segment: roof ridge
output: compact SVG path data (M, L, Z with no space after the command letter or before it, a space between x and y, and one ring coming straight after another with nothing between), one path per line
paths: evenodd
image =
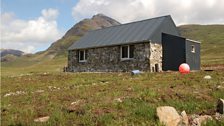
M159 18L170 17L172 16L169 15L165 15L163 16L155 17L147 19L144 19L139 21L135 21L123 24L116 25L112 26L99 29L91 30L87 32L90 32L98 31L102 30L114 27L117 27L131 24L142 22L155 19Z

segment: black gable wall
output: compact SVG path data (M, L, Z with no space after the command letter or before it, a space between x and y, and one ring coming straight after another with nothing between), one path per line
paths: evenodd
M164 34L163 32L162 37L162 68L164 71L171 70L177 71L181 63L185 63L186 62L185 47L185 38L177 37L179 36L173 36L168 34Z

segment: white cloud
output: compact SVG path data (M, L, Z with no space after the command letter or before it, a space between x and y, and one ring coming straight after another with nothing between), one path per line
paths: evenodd
M55 20L59 14L58 10L50 8L51 9L46 9L42 10L42 14L45 19L51 20Z
M171 15L174 19L174 20L178 25L188 23L204 24L217 23L224 23L224 7L223 9L224 1L222 0L112 0L80 0L73 8L72 14L75 19L79 20L86 17L90 17L97 13L103 13L123 23L144 19L155 17L163 15Z
M5 13L1 14L1 27L0 25L1 32L2 38L1 36L2 48L9 48L18 49L29 53L37 51L38 48L43 46L44 45L48 45L58 39L62 36L62 33L58 30L56 19L59 13L56 9L53 9L49 8L51 9L46 9L42 10L42 15L39 17L35 19L31 20L25 20L17 19L13 13Z

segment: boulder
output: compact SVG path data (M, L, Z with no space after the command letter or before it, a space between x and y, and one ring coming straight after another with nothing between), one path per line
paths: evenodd
M157 107L157 115L159 118L160 123L164 124L166 126L179 126L182 122L181 117L177 112L175 108L168 106L160 106L162 107Z
M221 114L224 114L224 100L220 98L217 103L217 112Z

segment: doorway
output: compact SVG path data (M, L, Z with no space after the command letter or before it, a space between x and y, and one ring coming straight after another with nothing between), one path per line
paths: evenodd
M159 72L159 64L155 64L155 72Z

